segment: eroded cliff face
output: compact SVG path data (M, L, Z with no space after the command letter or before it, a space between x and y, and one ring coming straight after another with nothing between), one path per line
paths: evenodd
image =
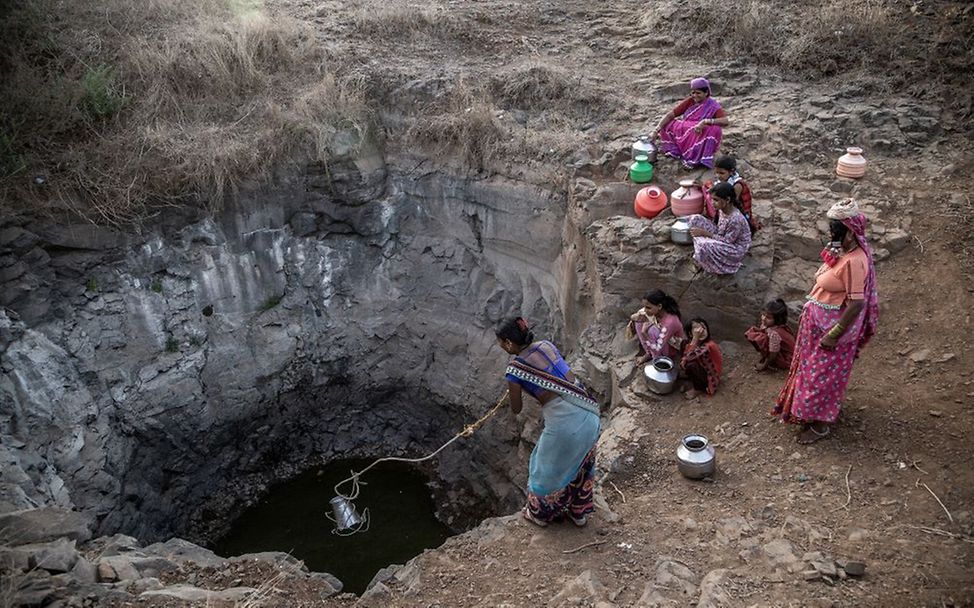
M566 199L554 192L500 178L478 180L438 171L412 175L369 155L327 168L311 167L307 173L240 197L233 207L218 215L169 220L138 238L104 230L33 224L6 228L2 243L17 272L7 271L2 317L2 498L4 510L47 504L75 507L95 516L101 532L123 531L150 540L177 533L205 538L239 503L258 494L265 483L309 464L337 457L427 453L495 403L504 388L499 372L507 357L496 347L492 329L502 317L520 310L548 334L562 327L560 282L556 277ZM469 519L518 502L527 447L519 446L520 423L503 416L472 438L458 444L435 463L449 520L462 509Z

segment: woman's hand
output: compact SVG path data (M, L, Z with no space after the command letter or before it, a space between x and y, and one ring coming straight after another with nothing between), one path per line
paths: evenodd
M690 229L690 233L692 237L705 237L712 238L712 233L702 228L694 227Z
M828 334L826 334L821 338L819 346L823 349L829 351L833 350L838 342L838 338L833 337Z
M704 340L706 336L706 329L700 325L698 325L692 329L692 335L693 341L698 343Z
M651 132L650 137L651 141L655 141L659 136L659 130L655 129Z

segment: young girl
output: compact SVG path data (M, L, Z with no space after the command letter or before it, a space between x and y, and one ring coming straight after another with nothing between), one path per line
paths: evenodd
M639 339L643 353L637 357L637 364L643 364L659 356L670 357L674 362L678 361L684 337L684 330L678 305L674 298L659 289L648 292L642 299L643 307L630 317L629 326Z
M754 365L758 371L764 371L771 367L786 370L790 369L795 343L795 337L787 323L788 312L786 304L782 299L778 298L767 303L761 313L759 326L752 326L746 331L745 336L761 355L760 361Z
M687 322L684 328L686 334L690 337L690 341L686 344L681 362L681 367L691 384L686 391L686 398L691 399L702 393L713 395L717 389L722 371L722 356L719 347L711 338L708 324L703 318L697 317Z
M730 156L725 155L717 158L714 167L715 181L706 183L704 187L705 209L705 215L712 220L716 217L717 211L714 207L711 197L710 189L720 183L727 183L734 187L741 211L747 220L752 235L762 226L754 217L752 211L752 195L747 184L738 173L736 159Z

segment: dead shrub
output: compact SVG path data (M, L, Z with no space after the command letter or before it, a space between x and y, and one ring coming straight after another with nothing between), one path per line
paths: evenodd
M495 95L504 103L512 107L531 110L545 109L555 105L562 106L575 101L588 100L588 96L584 94L581 77L572 77L563 69L535 60L518 66L494 77L492 83Z

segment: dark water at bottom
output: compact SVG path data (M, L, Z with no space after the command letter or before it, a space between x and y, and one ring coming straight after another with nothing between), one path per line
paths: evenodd
M332 534L334 525L325 515L331 512L329 501L334 495L334 484L350 475L350 470L362 470L370 461L349 460L334 462L305 472L295 478L272 487L266 496L243 513L233 524L228 533L211 548L222 557L260 551L283 551L303 560L310 570L331 573L343 582L345 591L360 594L379 569L394 563L402 564L426 549L438 546L454 533L434 517L434 505L425 475L401 463L384 463L372 469L361 478L361 493L354 503L359 513L369 508L370 526L368 531L345 537ZM351 485L345 484L341 490L347 494Z

